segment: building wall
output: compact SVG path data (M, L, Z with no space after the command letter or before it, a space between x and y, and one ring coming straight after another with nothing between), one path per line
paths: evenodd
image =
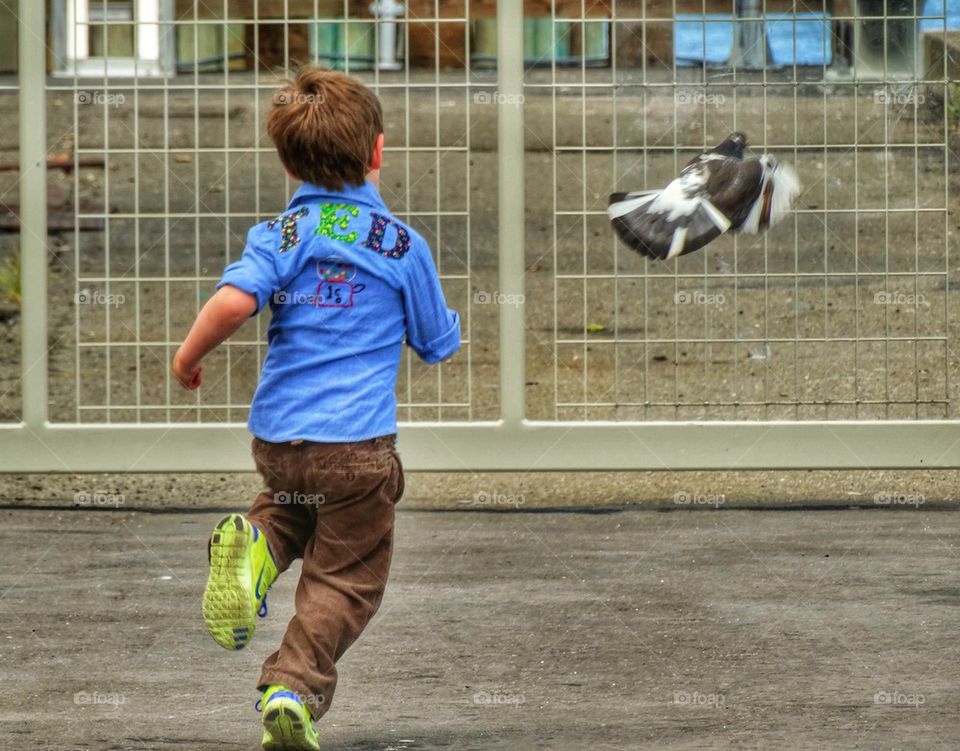
M673 43L672 12L729 12L731 3L727 0L688 0L620 0L616 9L620 18L646 18L648 22L624 21L618 24L616 49L612 50L620 66L639 67L645 56L647 65L671 66ZM288 0L233 0L229 3L197 3L193 0L175 0L176 17L187 22L196 15L199 19L223 18L225 6L230 20L240 21L253 19L255 7L260 19L283 18L285 11L290 19L312 19L317 6L320 16L337 17L343 13L343 0ZM466 29L459 23L436 23L431 20L421 23L410 23L410 59L413 66L433 67L439 50L439 67L461 67L466 57ZM292 60L302 62L309 59L307 25L292 23L285 38L283 27L274 25L248 26L239 47L231 42L231 52L258 45L261 67L282 67L287 51ZM0 0L0 72L14 72L17 68L16 16L19 0ZM579 18L584 9L579 0L525 0L525 12L528 18L548 17L554 9L558 18ZM471 19L494 19L496 12L496 0L470 0L469 14ZM433 19L435 13L434 0L408 0L411 18ZM464 0L440 0L440 19L462 17L466 11ZM590 18L609 18L611 14L610 0L598 0L585 6ZM370 18L369 3L361 0L349 0L350 18ZM767 10L780 12L802 9L794 0L767 0ZM853 0L827 0L827 10L836 14L851 14ZM211 29L203 29L202 48L212 44L211 52L220 45L209 39ZM233 62L233 69L253 68L252 53L245 60ZM192 57L181 47L181 60ZM442 43L435 43L438 33ZM192 37L188 46L192 50Z
M0 0L0 72L15 72L17 68L18 47L17 42L17 20L18 0Z

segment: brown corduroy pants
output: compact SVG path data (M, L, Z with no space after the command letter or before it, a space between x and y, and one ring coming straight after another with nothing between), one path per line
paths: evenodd
M296 612L287 628L279 649L265 660L258 685L262 689L271 684L282 684L301 695L317 720L329 709L337 681L336 662L359 636L381 603L390 566L396 505L404 490L403 472L392 435L355 443L334 444L303 442L276 444L254 439L253 456L266 484L246 517L266 535L281 573L297 558L304 559L295 597Z

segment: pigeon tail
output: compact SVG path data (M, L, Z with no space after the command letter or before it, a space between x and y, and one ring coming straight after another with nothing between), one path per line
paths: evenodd
M763 168L763 176L759 195L739 230L741 233L754 234L773 226L783 219L790 211L793 203L800 193L801 187L797 176L793 169L768 155L759 158Z

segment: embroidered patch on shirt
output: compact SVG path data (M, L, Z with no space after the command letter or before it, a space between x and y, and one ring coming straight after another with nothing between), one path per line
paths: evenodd
M317 262L317 272L322 281L347 282L352 282L358 273L355 265L338 256L330 256Z
M375 251L388 258L399 259L406 255L410 248L411 243L409 234L405 228L390 218L374 212L370 212L373 220L368 234L362 245ZM396 230L396 239L393 246L389 248L383 247L384 234L388 225L393 225Z
M357 270L355 265L336 256L332 256L321 260L317 264L317 273L321 280L317 288L316 307L337 308L349 308L354 306L355 295L365 290L365 284L353 282L357 275Z
M349 282L337 282L323 281L318 285L315 306L322 308L350 308L354 306L355 300L355 295L363 291L366 285Z
M309 212L305 206L298 210L298 211L280 215L267 223L267 229L274 229L279 223L281 230L281 243L278 249L278 253L285 253L299 245L300 241L297 224L298 220L306 216Z

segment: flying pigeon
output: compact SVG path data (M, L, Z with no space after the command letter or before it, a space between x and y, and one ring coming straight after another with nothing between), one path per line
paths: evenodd
M697 250L727 231L755 234L774 225L787 214L801 189L795 172L769 155L743 159L748 140L744 133L734 132L715 148L694 158L668 186L661 190L611 194L608 212L612 225L623 242L649 258L666 260Z

